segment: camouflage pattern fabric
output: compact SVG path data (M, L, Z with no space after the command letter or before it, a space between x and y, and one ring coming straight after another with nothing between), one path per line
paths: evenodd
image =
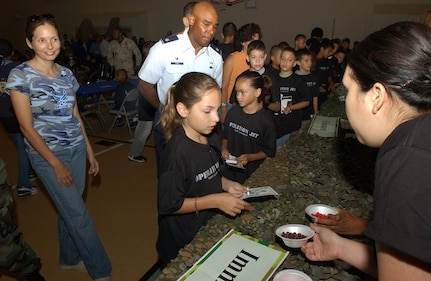
M0 157L0 269L5 270L15 275L22 277L26 276L33 272L38 271L40 264L40 260L36 255L33 249L24 241L22 233L20 233L14 219L14 203L10 186L7 182L7 178L4 161Z

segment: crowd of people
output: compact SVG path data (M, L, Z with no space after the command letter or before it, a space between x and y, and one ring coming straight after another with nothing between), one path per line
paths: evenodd
M312 227L317 235L301 249L309 260L318 261L341 259L381 280L431 280L431 252L425 233L429 233L429 203L426 196L431 179L426 169L430 163L431 83L431 29L424 24L404 22L394 24L373 33L350 49L349 37L342 40L324 38L322 28L315 27L308 38L303 34L295 35L293 47L284 40L270 48L269 59L260 26L255 23L244 24L237 31L234 22L223 26L223 42L217 45L214 40L219 22L216 9L208 1L188 2L183 11L184 30L157 41L150 49L126 37L120 28L113 29L111 43L101 36L69 43L67 36L61 40L54 16L47 14L30 16L27 21L25 41L33 55L10 70L2 93L8 96L26 148L28 159L50 195L58 210L59 262L61 268L88 272L93 280L111 281L111 263L95 229L82 197L85 187L85 160L90 161L88 175L97 175L99 167L79 114L75 94L80 84L110 77L113 69L118 76L139 78L138 88L142 95L140 125L144 139L136 136L137 142L129 152L129 160L145 162L139 151L152 129L155 138L157 159L159 236L156 245L160 259L166 264L177 256L178 251L191 241L201 226L218 212L234 218L250 205L240 197L247 191L243 184L265 159L276 155L292 133L300 129L304 122L316 115L331 93L342 83L347 88L346 109L349 120L361 143L374 147L381 147L377 163L373 218L358 218L344 210L327 220L319 219ZM371 247L336 234L365 234L375 241L375 247ZM20 275L28 280L44 280L33 266L30 275ZM410 53L407 60L404 53L408 49ZM411 220L412 216L420 216L419 220Z

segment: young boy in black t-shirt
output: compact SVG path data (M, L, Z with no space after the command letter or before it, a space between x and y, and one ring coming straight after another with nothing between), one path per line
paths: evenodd
M304 82L293 72L293 68L296 64L295 52L293 48L287 47L281 52L280 63L280 74L273 80L272 103L267 107L274 112L274 121L277 138L277 148L283 145L287 140L291 133L301 128L302 122L302 109L310 105L310 97L308 91Z
M334 88L334 84L332 74L333 76L333 67L332 62L327 58L332 54L333 48L333 43L328 39L324 39L321 43L319 51L316 56L316 73L318 77L319 81L319 91L320 93L318 103L319 101L319 108L327 99L330 93Z
M318 113L318 97L319 95L318 80L317 76L311 72L312 60L312 55L310 51L306 49L301 49L296 51L296 63L299 69L295 71L295 74L299 76L303 80L307 87L310 95L310 105L302 109L302 120L308 120Z

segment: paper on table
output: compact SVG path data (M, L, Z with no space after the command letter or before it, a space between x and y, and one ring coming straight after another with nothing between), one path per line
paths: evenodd
M339 119L338 117L332 117L316 115L313 119L308 131L311 135L315 134L321 137L337 137L338 133L338 129Z
M233 167L243 169L244 169L246 168L242 165L238 165L237 162L236 157L232 155L229 155L229 158L225 160L226 164Z
M247 188L247 192L241 197L241 199L245 199L262 197L273 196L277 196L279 195L272 187L268 186L261 186L263 187Z

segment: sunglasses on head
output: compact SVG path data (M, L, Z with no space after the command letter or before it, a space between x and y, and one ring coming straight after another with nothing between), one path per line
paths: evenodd
M54 16L51 14L41 14L39 15L32 15L27 18L27 23L32 22L44 20L54 20Z

